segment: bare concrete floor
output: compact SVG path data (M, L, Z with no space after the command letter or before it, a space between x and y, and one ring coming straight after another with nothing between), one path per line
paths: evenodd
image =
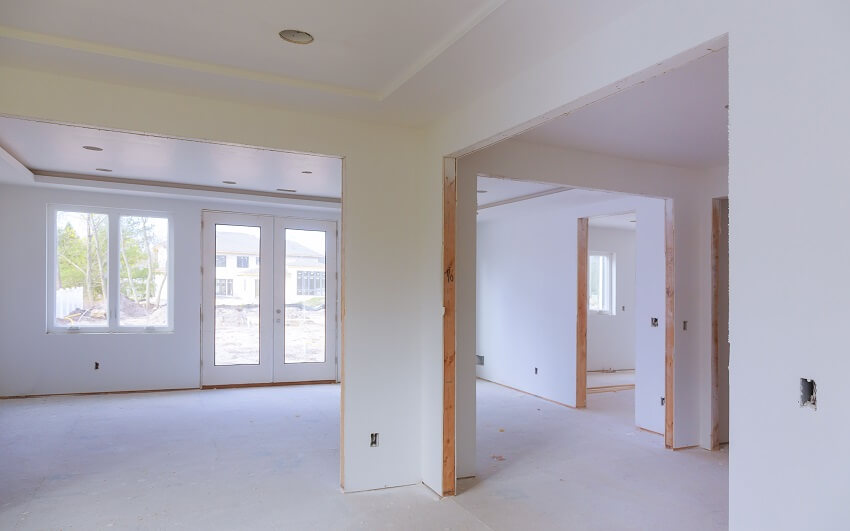
M338 489L338 431L339 387L333 385L0 400L0 529L622 529L718 529L726 527L726 454L700 450L664 451L660 437L635 430L629 418L633 399L630 391L588 396L591 410L575 411L486 382L479 382L478 465L480 477L459 481L460 496L440 500L423 485L344 495Z

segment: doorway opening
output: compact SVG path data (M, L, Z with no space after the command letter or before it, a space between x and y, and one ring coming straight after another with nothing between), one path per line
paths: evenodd
M602 215L588 218L587 252L588 256L587 285L586 385L587 393L615 392L635 389L636 344L635 335L637 324L635 310L636 286L636 245L637 213L632 211L621 214Z

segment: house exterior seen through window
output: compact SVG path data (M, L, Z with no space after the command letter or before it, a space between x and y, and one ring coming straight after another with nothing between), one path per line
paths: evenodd
M239 255L237 257L237 268L248 268L249 266L249 256Z
M216 255L215 259L215 263L216 267L226 267L227 265L227 256L225 255Z

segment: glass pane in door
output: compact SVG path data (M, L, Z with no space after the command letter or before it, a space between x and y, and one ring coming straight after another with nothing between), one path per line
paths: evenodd
M284 363L320 363L325 361L326 317L326 258L325 231L286 229L286 258L284 296L285 302Z
M256 365L260 363L259 295L260 291L259 263L260 255L260 227L228 225L217 224L215 228L215 338L214 357L215 365Z

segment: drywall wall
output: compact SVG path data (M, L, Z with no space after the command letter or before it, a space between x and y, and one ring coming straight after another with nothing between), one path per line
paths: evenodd
M631 311L644 326L636 328L637 349L631 354L636 370L635 418L637 425L654 432L663 432L664 410L658 398L664 394L664 310L665 306L664 269L664 199L612 194L610 199L582 201L582 191L575 190L481 210L478 217L477 281L477 352L484 357L484 364L476 367L481 377L568 405L575 405L575 358L577 218L635 211L641 221L633 236L636 241L635 269L637 273L635 304ZM651 317L659 317L659 327L650 327Z
M422 370L423 322L431 327L428 332L439 337L440 306L422 306L418 297L400 293L397 286L408 286L414 295L430 289L420 255L425 253L419 242L433 240L421 218L435 206L418 203L425 133L411 129L370 123L338 117L253 105L12 68L0 68L0 113L109 128L344 156L342 244L343 349L342 364L342 483L347 492L426 481L435 490L441 490L442 431L430 426L423 432L424 413L423 397L442 397L442 378ZM372 432L381 433L381 446L372 449L368 443ZM3 174L3 181L26 184L19 176ZM442 401L427 406L442 412ZM375 275L375 263L381 263L381 275ZM414 381L400 375L423 375ZM4 286L16 280L4 276ZM398 198L414 198L409 203Z
M339 219L339 209L310 209L246 202L224 202L220 200L180 199L74 190L64 190L41 186L0 185L0 248L14 251L15 260L6 260L4 276L10 280L4 287L8 304L0 305L0 320L3 324L3 332L0 336L0 396L185 388L198 388L200 381L199 307L201 303L200 276L201 255L200 240L202 208L295 217ZM47 334L44 316L46 301L45 273L48 269L46 247L48 212L48 205L88 206L162 211L172 214L174 283L174 333ZM99 362L99 370L94 370L94 362Z
M614 288L615 296L615 311L611 314L589 311L587 322L587 371L635 369L635 336L637 323L634 304L635 300L636 256L635 257L636 231L593 226L593 218L591 218L588 233L588 250L592 252L613 253L615 274Z

